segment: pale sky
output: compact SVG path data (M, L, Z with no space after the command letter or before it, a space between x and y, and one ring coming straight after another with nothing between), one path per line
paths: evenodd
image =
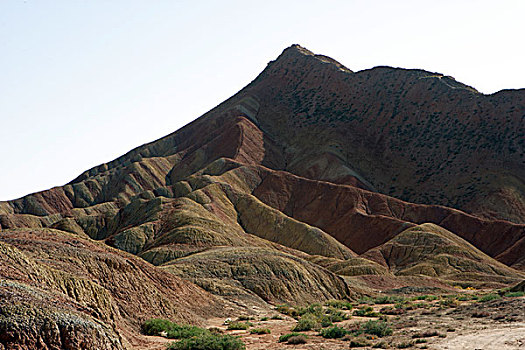
M525 88L525 0L350 1L272 1L194 1L18 0L0 0L0 200L8 200L69 182L85 170L118 157L135 147L159 138L180 128L231 96L251 81L288 46L297 43L317 53L329 56L355 71L382 65L407 68L420 68L449 75L488 94L504 89Z

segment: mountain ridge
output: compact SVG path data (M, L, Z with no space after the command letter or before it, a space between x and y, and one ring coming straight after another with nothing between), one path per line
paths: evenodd
M525 90L486 96L448 77L424 71L380 67L355 73L334 60L295 45L287 49L242 90L186 126L162 138L136 148L110 162L88 169L68 184L0 203L0 247L7 253L4 259L44 266L38 271L48 271L47 263L64 273L64 260L72 259L70 280L100 286L101 291L128 315L123 327L108 319L106 305L91 306L97 312L82 317L105 326L89 333L94 345L108 333L117 349L142 342L139 325L147 313L164 316L150 309L128 312L121 298L122 292L111 288L100 276L82 272L84 260L92 270L100 267L111 279L126 281L121 272L128 271L134 282L156 291L163 278L183 287L161 296L173 301L171 314L185 320L187 314L207 315L185 290L213 303L214 311L270 309L273 303L304 303L329 299L354 299L368 290L402 287L450 288L458 283L483 288L505 287L525 279L525 201L524 132ZM58 312L65 318L84 310L59 288L62 274L44 273L49 279L45 297L28 300L27 308L51 305L55 294L68 300L69 309ZM32 282L8 269L0 270L0 279L33 287ZM62 325L62 320L31 319L34 330L43 322ZM438 257L429 252L426 242L443 245ZM78 246L78 255L67 256L69 243ZM22 330L8 319L5 324L16 334ZM13 287L0 283L0 292L8 295ZM189 307L188 313L174 314L178 307ZM35 256L47 256L41 263Z

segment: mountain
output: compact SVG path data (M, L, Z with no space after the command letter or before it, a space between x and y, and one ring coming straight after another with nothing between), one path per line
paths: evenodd
M35 316L31 320L36 335L42 324L58 324L74 313L94 324L90 341L102 348L140 346L139 325L147 315L199 322L199 317L212 317L194 299L212 302L212 310L263 308L275 303L304 303L317 300L353 298L371 288L382 288L380 283L449 287L457 284L490 287L512 285L524 278L525 264L525 90L505 90L492 95L483 94L443 74L386 67L354 72L332 59L293 44L244 89L203 116L168 136L137 148L111 162L94 167L67 184L0 204L0 243L5 251L4 264L13 259L31 265L33 280L8 268L0 270L6 296L13 289L27 294L23 308L56 307L55 298L68 301L60 306L58 321ZM168 307L161 316L154 306L129 311L120 299L131 300L152 292L189 312L175 315ZM94 285L124 321L108 318L108 307L77 296L86 294L63 286L64 272L72 285ZM143 287L126 295L112 284L125 285L131 276ZM162 294L164 279L176 285L175 296ZM7 323L12 335L21 332L11 317ZM114 344L98 343L102 337L117 339ZM36 290L40 276L48 281ZM9 302L0 305L1 310L9 310ZM96 273L101 264L105 273Z

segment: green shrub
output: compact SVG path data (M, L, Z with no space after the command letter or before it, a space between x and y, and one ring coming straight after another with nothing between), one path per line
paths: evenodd
M158 335L162 332L166 332L167 338L174 339L178 339L189 338L199 336L209 332L205 329L194 326L186 325L179 325L168 320L158 319L151 319L142 324L142 330L144 334L149 335Z
M498 299L502 299L500 298L502 297L497 294L488 294L483 296L478 299L479 302L485 302L494 300Z
M177 342L168 344L167 350L245 350L245 345L239 338L228 335L219 335L208 333L199 336L191 338L183 339Z
M267 317L263 317L259 320L262 321L267 321L270 319Z
M368 304L373 302L373 300L369 297L364 297L360 298L357 302L359 304Z
M404 343L400 343L394 346L397 347L395 348L400 349L409 348L414 346L414 343L412 342L402 342Z
M438 299L438 297L434 295L421 295L414 298L416 300L420 300L433 301Z
M503 295L506 297L520 297L525 296L525 292L517 291L519 292L508 292Z
M405 312L407 311L403 308L384 307L379 312L385 315L399 315L407 313Z
M260 334L258 335L265 334L270 334L271 332L272 331L268 328L255 328L250 330L250 334Z
M290 344L304 344L307 342L307 338L305 336L301 335L299 336L293 336L289 338L287 343Z
M412 335L412 338L425 338L430 337L439 336L439 332L438 332L434 330L432 331L428 330L422 333L416 333Z
M275 314L277 315L274 315L270 318L273 320L283 320L283 317L281 315Z
M202 335L208 332L206 329L200 328L195 326L183 325L182 326L174 325L172 328L167 331L167 338L174 339L181 339L194 337Z
M319 322L318 322L316 317L310 314L306 314L297 322L296 326L291 330L297 332L304 331L308 331L310 330L319 328L320 326Z
M439 304L442 306L453 308L457 307L459 306L459 302L455 299L451 298L446 298L442 300L440 300Z
M362 325L361 329L367 334L375 335L379 337L387 336L392 334L393 332L386 322L382 321L369 320Z
M333 323L328 315L323 315L319 320L321 327L325 328L333 325Z
M288 305L284 304L283 305L279 305L276 307L276 311L282 314L289 315L287 316L295 317L299 315L297 311L298 310L296 310Z
M335 327L328 328L324 329L321 330L320 335L324 338L326 338L335 339L344 337L347 333L347 331L343 328L335 326Z
M321 316L323 313L323 308L321 304L315 303L314 303L305 308L299 308L298 310L298 314L301 316L308 314L311 314L317 316Z
M279 342L286 342L292 337L296 337L300 336L307 337L305 334L296 332L291 332L293 333L284 334L286 335L281 335L279 338Z
M326 302L325 301L325 306L331 307L333 308L346 310L350 310L353 308L353 304L347 301L339 300L330 300Z
M330 321L336 323L336 322L340 322L349 318L349 316L345 313L335 308L331 307L330 307L325 310L325 314L330 318Z
M232 322L228 324L228 330L247 330L252 324L248 322Z
M378 317L379 315L378 313L374 312L372 307L368 306L364 306L357 310L354 310L353 314L354 316L367 317Z
M374 303L377 304L392 304L405 301L406 300L402 297L386 296L382 296L375 299L374 298Z
M366 347L370 345L370 342L365 339L362 339L358 338L350 341L350 343L349 347L352 348Z
M152 335L157 336L162 332L166 332L173 327L177 325L168 320L162 319L150 319L145 322L142 326L142 330L145 335Z
M238 321L245 321L254 320L254 318L255 317L242 315L238 317Z

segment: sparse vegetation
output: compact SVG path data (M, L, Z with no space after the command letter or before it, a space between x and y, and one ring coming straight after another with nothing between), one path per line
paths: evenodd
M307 340L306 336L300 335L298 336L293 336L288 339L287 343L290 344L304 344L308 341Z
M306 338L307 337L305 334L296 332L291 332L293 333L284 334L286 335L281 335L279 338L279 342L286 342L292 337L301 337L301 336Z
M167 349L170 350L245 350L245 345L239 338L228 335L219 335L208 333L199 336L180 340L180 341L168 344Z
M238 321L247 321L254 320L254 318L255 317L242 315L238 317Z
M344 337L347 333L347 331L343 328L335 326L335 327L328 328L324 329L321 330L320 335L324 338L328 338L335 339Z
M380 316L378 313L374 312L373 308L369 306L365 306L363 307L359 308L361 309L354 310L353 314L354 316L367 317L376 317Z
M150 319L145 322L142 326L142 330L144 334L154 336L152 335L157 336L162 332L166 332L175 325L175 324L168 320L162 319Z
M250 330L250 334L256 334L260 335L265 334L270 334L271 332L272 331L268 328L254 328Z
M353 308L353 304L347 301L341 300L330 300L324 303L325 306L335 308L335 309L350 310Z
M386 322L379 320L377 321L373 320L369 320L362 325L361 329L362 329L364 333L379 336L377 337L382 337L392 335L393 331L392 328L390 328Z
M248 322L231 322L230 324L229 322L227 329L230 330L247 330L252 324Z
M375 304L393 304L406 301L405 300L405 298L396 296L380 296L382 297L377 297L374 301Z
M172 339L179 339L195 337L200 336L204 334L209 332L208 330L194 326L186 325L179 325L168 320L160 319L152 319L147 321L142 325L142 329L145 335L161 335L163 332L167 338Z
M370 346L370 342L367 340L363 338L357 338L352 340L351 339L349 346L351 348L357 348Z
M305 314L307 315L302 316L296 325L292 330L293 331L298 332L303 331L307 331L320 328L320 324L315 316L310 314Z
M486 302L498 299L501 299L501 296L497 294L487 294L482 296L477 300L480 302Z
M439 336L439 332L438 332L434 330L432 331L429 330L422 333L416 333L412 335L412 338L425 338L430 337Z
M239 338L228 335L223 335L215 331L187 325L179 325L168 320L160 319L152 319L145 322L142 326L142 331L147 335L155 335L166 334L166 337L172 339L180 339L179 341L168 344L167 349L172 350L245 350L245 345Z

